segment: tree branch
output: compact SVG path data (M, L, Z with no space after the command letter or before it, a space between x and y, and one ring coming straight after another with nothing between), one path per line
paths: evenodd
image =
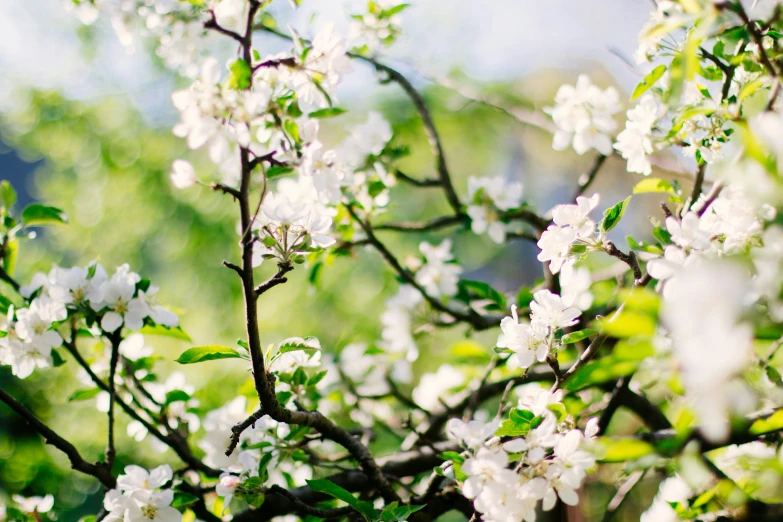
M116 481L107 466L88 462L83 459L76 447L59 435L40 420L22 404L0 387L0 399L22 418L33 429L44 438L45 443L55 447L67 456L71 464L72 469L97 478L108 490L116 487Z

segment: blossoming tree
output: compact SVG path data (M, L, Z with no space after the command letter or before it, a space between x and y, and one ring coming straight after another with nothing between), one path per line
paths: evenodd
M551 512L577 517L582 488L590 473L613 474L620 486L603 511L608 521L643 475L659 473L666 477L642 520L779 520L783 475L779 445L783 420L779 348L783 340L783 228L775 218L782 201L783 115L778 101L783 73L783 7L772 1L752 7L738 1L660 0L641 34L637 62L648 71L626 102L613 87L601 88L584 75L559 90L544 118L530 120L553 130L553 149L596 155L593 165L580 180L572 200L543 211L528 205L521 183L490 176L471 178L464 194L455 185L436 125L418 88L381 58L383 47L394 44L406 3L372 1L353 17L350 36L324 26L311 40L295 29L278 30L266 0L70 2L66 5L86 24L109 15L122 43L131 46L138 36L152 40L162 61L192 83L171 95L181 118L172 131L192 149L205 149L221 177L207 180L184 157L172 163L170 179L176 190L213 190L215 198L229 198L237 207L236 249L223 262L242 290L246 328L236 346L205 345L185 349L176 362L208 365L219 359L239 359L251 371L254 400L240 396L214 411L200 412L181 373L159 378L145 335L163 334L187 339L174 312L156 302L157 287L126 265L108 271L98 262L36 274L27 285L13 278L19 242L30 238L29 228L68 221L60 209L34 203L19 211L13 187L2 182L1 278L8 290L0 302L7 319L0 334L0 360L18 380L37 372L56 372L70 358L87 386L72 397L93 399L108 420L103 458L94 463L4 389L0 399L69 460L74 470L92 477L106 490L102 510L88 519L133 521L313 519L433 520L451 510L490 522L532 521ZM376 252L400 282L397 295L386 302L382 336L371 346L350 343L335 356L314 337L292 337L269 346L260 338L259 315L301 270L335 256L351 256L360 249ZM417 111L433 151L435 176L413 178L395 167L405 150L391 126L375 111L332 149L318 140L321 119L341 120L334 89L356 65L373 68L380 82L398 84ZM465 277L448 238L437 244L422 242L416 257L393 251L382 235L463 229L486 235L497 244L520 240L536 243L543 276L540 284L511 295ZM412 382L411 364L420 357L416 337L438 328L497 332L491 363L470 373L448 364ZM397 182L446 198L450 212L425 222L393 222L384 218ZM133 464L118 470L115 426L119 415L129 416L128 432L138 443L148 437L177 463L148 470ZM639 176L632 195L611 205L590 190L609 155L627 159L628 176ZM608 236L646 193L665 198L645 240L627 237L627 246L617 246ZM55 520L54 497L12 497L0 512L0 520ZM634 433L616 435L606 431L620 408L632 412L641 423ZM694 159L675 181L659 161L666 148ZM254 41L262 32L290 42L290 51L266 56ZM395 452L378 456L372 441L378 429L402 435ZM95 361L84 357L84 344L98 342L103 355ZM609 270L595 270L597 256L613 261ZM262 282L257 272L272 264L276 273ZM233 52L228 62L218 57L227 42ZM617 133L623 105L628 108L623 129Z

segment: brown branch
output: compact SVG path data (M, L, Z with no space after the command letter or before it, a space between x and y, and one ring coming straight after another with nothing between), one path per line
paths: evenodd
M110 470L116 455L114 431L115 425L116 382L115 381L117 368L119 360L119 345L122 339L120 333L120 327L108 337L111 344L111 350L108 381L110 401L107 416L108 423L106 455L106 465Z
M165 435L155 426L141 415L132 407L120 398L116 398L116 402L125 413L133 419L141 423L150 434L171 448L183 462L192 469L200 471L211 477L216 477L220 475L220 471L210 467L194 456L186 440L178 436L175 432ZM74 339L64 342L65 348L85 371L95 385L105 392L109 392L109 385L98 377L76 347Z
M370 243L406 283L414 287L434 309L447 314L460 321L467 322L477 329L482 330L498 325L500 320L494 317L482 316L470 309L463 311L455 310L427 293L425 289L418 283L413 275L403 267L393 254L377 238L370 224L358 216L354 208L350 205L345 206L351 216L360 226L364 231Z
M436 169L438 174L439 184L443 189L447 199L454 212L458 214L462 213L462 205L452 183L451 176L446 161L445 152L442 145L441 139L428 107L423 97L404 75L393 68L373 58L352 52L345 53L352 59L362 61L373 66L379 72L385 73L390 81L397 83L409 97L422 120L423 126L436 160ZM275 29L261 25L254 28L286 39L291 40L291 37Z
M252 426L254 427L255 423L264 415L263 409L258 409L246 419L232 427L232 434L230 438L230 443L225 453L227 457L230 456L239 444L241 434L247 429Z
M598 173L608 157L600 153L595 159L593 164L588 172L580 176L578 183L579 183L578 187L572 199L574 202L580 195L581 197L592 184L596 178Z
M417 187L437 187L441 185L441 181L438 179L425 179L421 180L413 178L398 169L397 169L395 173L396 178L399 180Z
M39 419L22 404L0 387L0 399L22 418L28 425L44 438L45 443L53 446L64 453L70 461L72 469L97 478L108 490L116 487L116 480L111 474L109 467L99 463L91 463L84 460L75 446L56 433Z
M274 287L287 281L285 274L293 270L293 267L289 261L284 263L279 263L278 266L279 270L275 275L263 283L259 284L255 289L256 296L259 296Z
M451 226L465 224L470 220L466 214L437 217L425 222L390 222L372 226L374 230L391 230L401 232L424 232L437 230Z
M694 181L694 185L690 197L690 203L689 208L693 208L698 200L702 192L705 176L707 163L703 163L698 166L696 177ZM682 213L685 213L685 206Z

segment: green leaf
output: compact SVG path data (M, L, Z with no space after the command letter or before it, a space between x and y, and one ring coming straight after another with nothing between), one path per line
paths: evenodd
M243 358L238 352L232 348L219 345L204 345L206 346L195 347L187 350L180 355L175 361L181 364L190 364L213 360L231 358Z
M561 340L562 344L570 344L578 342L589 337L598 333L597 330L587 328L585 329L570 333L563 336Z
M66 360L62 358L62 357L59 351L55 349L51 351L51 355L53 363L53 367L59 367L65 364Z
M458 283L459 286L472 292L477 297L481 299L487 299L493 302L503 309L506 309L506 301L505 296L496 290L486 282L469 280L460 280Z
M139 332L146 335L153 335L173 338L189 342L193 342L186 332L179 327L175 327L171 328L160 325L145 325Z
M291 167L287 167L278 165L275 165L267 169L266 173L267 179L272 179L277 178L291 173L295 170Z
M383 12L384 16L386 17L390 17L401 12L405 9L411 5L403 3L396 6L388 9ZM768 34L773 31L770 31L766 34Z
M186 392L182 390L172 390L166 394L165 404L168 405L175 402L186 402L191 399L191 396Z
M81 401L90 399L95 397L101 392L100 388L95 387L90 389L78 390L74 392L68 397L67 401L70 402Z
M281 342L278 349L278 353L284 353L303 350L304 351L317 351L321 349L320 341L316 337L309 336L310 337L303 338L295 337L289 338Z
M459 453L454 451L447 451L440 454L439 456L445 461L460 462L464 462L465 457Z
M507 436L514 437L527 435L528 432L534 427L536 416L531 412L526 410L512 409L509 415L509 419L503 422L495 434L497 436Z
M66 224L68 221L66 214L61 210L55 207L48 206L37 204L31 204L24 209L22 213L22 220L25 226L40 226L60 224Z
M648 90L663 76L666 71L666 65L658 65L647 75L643 79L636 87L633 92L631 99L632 101L638 98Z
M230 64L229 69L231 74L228 80L230 88L238 90L245 90L249 88L251 83L250 82L252 74L252 70L249 64L244 59L238 59Z
M600 225L601 232L605 233L613 229L619 222L622 218L629 202L632 196L629 197L610 208L605 211L603 220Z
M602 358L592 361L579 368L565 383L565 388L569 391L578 391L593 386L616 380L631 374L638 368L638 361L619 360L612 356Z
M610 463L624 462L638 459L651 454L655 452L655 448L651 444L637 439L627 438L619 438L599 437L597 441L602 448L600 455L599 462Z
M176 509L190 505L198 501L199 499L198 497L192 494L176 490L174 492L174 497L170 506Z
M320 119L333 117L338 116L346 112L346 110L338 107L329 107L312 112L307 115L311 118L316 118Z
M758 89L764 85L764 80L756 80L751 82L750 82L742 87L737 96L738 103L741 102L755 93Z
M292 120L285 120L283 127L285 131L294 141L298 143L300 141L298 124Z
M677 193L671 183L665 180L657 178L646 178L635 185L633 189L633 194L648 193L668 193L674 195Z
M349 492L343 488L326 479L306 480L309 487L316 492L325 494L341 500L351 506L358 511L369 521L378 520L379 514L369 502L361 501L355 497Z
M749 433L753 435L761 435L767 433L779 431L783 428L783 409L779 409L770 416L764 419L758 419L749 427Z
M2 180L0 183L0 197L2 200L3 206L8 210L16 204L17 197L16 193L11 183L6 180Z
M615 312L607 318L601 318L596 321L600 329L603 333L612 337L623 338L634 336L651 336L655 333L656 323L654 318L648 314L629 309L625 309Z

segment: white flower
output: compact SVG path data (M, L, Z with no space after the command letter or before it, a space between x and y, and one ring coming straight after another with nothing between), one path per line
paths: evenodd
M582 267L575 267L571 264L565 264L560 273L561 292L564 303L569 306L573 306L583 311L588 309L591 305L593 301L593 296L590 291L592 280L589 269Z
M103 300L99 302L90 302L90 306L97 312L108 308L101 321L101 327L108 332L114 332L124 324L128 329L137 330L143 326L143 320L151 313L148 304L138 297L134 297L136 290L136 285L141 279L136 273L130 272L129 265L125 264L119 267L109 280L102 283L100 290Z
M466 459L462 465L462 470L468 477L465 481L462 487L463 494L468 498L472 499L477 497L488 483L508 481L509 480L515 480L515 473L507 468L508 462L508 455L503 451L494 451L488 448L480 448L476 456Z
M349 164L354 167L360 167L367 159L370 154L376 156L381 153L391 139L393 134L391 126L379 112L369 112L367 121L352 128L349 135L339 149L339 155Z
M501 348L508 348L514 352L509 361L509 368L528 368L537 360L544 361L549 354L548 331L543 325L535 324L531 325L519 323L516 305L512 305L512 316L503 318L501 325L502 333L498 336L497 346Z
M570 227L561 228L556 225L550 225L542 234L537 244L540 249L537 259L543 262L549 261L549 269L553 274L557 274L569 259L571 247L574 242L577 238L577 234L576 230Z
M559 295L553 293L548 290L539 290L534 295L534 301L530 303L531 311L531 324L540 324L550 328L563 328L577 324L577 318L581 315L581 311L574 307L568 306Z
M599 204L599 194L596 194L589 198L581 196L577 197L576 204L564 205L559 205L554 208L552 212L553 220L556 225L560 227L570 227L574 229L578 237L585 238L590 236L595 231L595 223L588 216L591 211Z
M246 0L218 0L215 4L212 10L219 26L243 34L247 24L247 13L250 3Z
M413 400L420 406L425 409L429 410L440 404L440 401L446 399L442 395L452 389L460 386L464 383L465 379L464 375L458 370L450 365L444 364L434 373L427 373L422 376L419 382L419 385L415 387L412 393Z
M160 488L173 479L173 473L170 465L163 465L155 468L148 472L147 470L139 466L133 465L125 466L124 473L117 478L117 488L124 493L132 495L139 492L151 493L155 489Z
M451 241L447 239L436 247L426 242L422 242L419 247L427 262L416 272L416 280L430 296L437 297L443 296L448 297L455 295L458 289L459 276L462 272L462 267L456 264L447 262L453 259L451 251Z
M56 267L50 272L48 292L52 299L67 304L81 305L87 301L94 302L100 302L102 298L101 288L103 283L108 279L107 273L101 264L94 262L86 267L74 267L67 269Z
M667 245L664 249L664 256L650 260L647 264L647 273L652 277L659 281L658 290L662 288L664 297L666 296L666 281L676 275L685 265L689 258L685 251L674 245Z
M682 520L674 509L671 504L686 502L691 498L693 492L686 482L678 475L666 479L660 483L658 493L649 508L641 515L640 522L679 522Z
M16 333L20 339L28 343L41 354L48 355L52 348L62 345L62 338L58 332L50 329L54 323L65 320L67 316L67 312L63 304L46 297L39 297L34 299L28 308L20 309L16 311L17 322L15 326Z
M27 514L46 513L50 511L54 504L54 497L50 494L45 495L47 496L41 497L36 496L32 497L23 497L19 495L13 495L13 499L20 511Z
M654 150L650 137L653 127L665 108L659 106L651 94L646 94L636 106L627 112L628 121L625 128L617 137L617 141L614 146L628 162L627 171L648 175L652 172L651 164L647 158Z
M750 363L753 353L753 329L741 319L750 290L750 281L746 271L730 262L715 260L700 260L689 264L667 282L668 286L662 309L662 319L672 337L675 355L683 377L687 397L691 400L703 434L709 441L722 442L729 434L728 417L731 405L739 395L730 381Z
M392 353L404 353L408 361L415 361L419 356L418 348L412 333L412 312L423 300L421 293L410 285L401 285L396 295L386 301L386 309L381 316L381 323L383 327L380 340L378 346Z
M486 232L494 242L500 244L504 242L509 225L501 221L498 211L506 211L520 206L522 202L523 186L518 182L509 182L502 176L477 178L471 177L468 182L469 199L472 203L466 210L471 219L471 227L474 233L479 234Z
M127 512L126 517L128 522L181 522L182 518L182 514L170 505L173 500L173 490L168 489L158 493L150 494L141 502L131 504Z
M710 233L703 227L699 217L695 212L688 212L683 216L681 222L674 217L668 217L665 223L672 240L675 244L684 249L706 250L711 247L710 238Z
M170 177L172 184L175 188L180 189L188 188L196 183L195 171L190 163L184 160L178 159L173 162Z
M499 420L494 420L488 423L486 423L476 420L472 420L464 423L461 419L451 418L446 425L446 430L449 436L460 442L466 447L474 450L480 448L488 439L492 438L500 423Z
M591 149L595 149L605 156L611 154L612 143L609 134L615 130L616 124L613 117L620 109L618 93L612 86L603 91L591 83L587 75L580 75L575 86L562 85L555 96L555 107L545 109L552 117L557 129L554 135L553 146L554 150L563 150L571 144L577 153L581 155Z

